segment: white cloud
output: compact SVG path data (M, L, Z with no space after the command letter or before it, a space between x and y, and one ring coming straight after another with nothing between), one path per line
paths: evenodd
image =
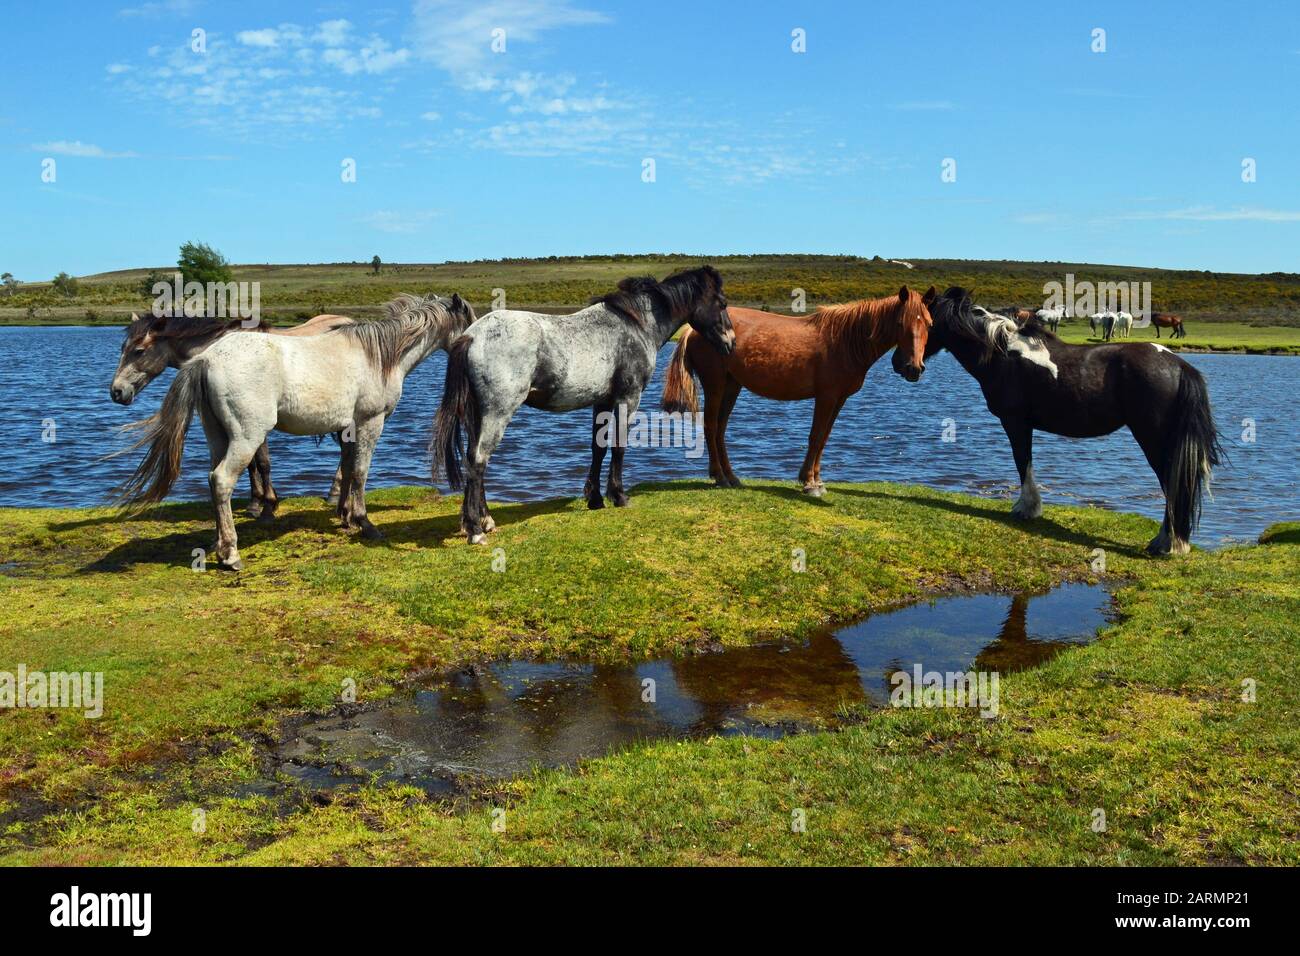
M242 44L255 47L272 48L279 46L280 42L280 32L272 28L242 31L236 34L236 39Z
M1180 209L1142 213L1122 214L1107 218L1118 220L1134 221L1141 220L1162 220L1216 222L1232 221L1285 222L1300 222L1300 211L1243 207L1221 210L1211 206L1193 206Z
M315 41L327 47L342 46L347 40L353 25L347 19L336 19L321 23L314 36Z
M258 127L275 129L336 127L347 120L375 118L382 114L373 97L354 84L334 85L330 76L386 73L411 60L409 49L395 49L380 36L358 37L347 20L327 20L311 28L292 23L240 31L228 38L210 31L206 55L192 54L186 42L154 56L155 65L147 70L135 70L114 77L120 89L143 102L161 102L177 111L186 123L211 127L245 136Z
M435 111L429 111L421 114L421 119L432 122L436 122L442 119L441 114Z
M373 74L382 73L407 62L411 52L405 48L394 50L381 38L374 37L354 52L338 46L329 47L321 55L322 61L338 68L347 76L362 72Z
M147 2L135 7L125 8L118 11L118 16L129 18L135 17L146 18L152 18L172 14L177 15L193 13L198 7L197 0L158 0L158 2Z
M127 72L132 68L129 65L121 63L111 63L106 68L107 72L112 75L116 75Z
M38 144L33 144L32 150L44 153L71 157L108 159L123 158L135 158L139 154L132 152L110 152L97 145L75 141L69 141L65 140Z
M564 27L608 23L609 19L605 14L576 7L568 0L418 0L414 9L414 35L419 56L456 75L484 70L494 55L491 48L493 29L504 29L507 53L513 44L535 42L547 31Z
M408 210L404 211L378 210L363 217L360 221L376 230L389 233L406 234L417 232L427 225L438 214L432 210Z
M889 109L897 111L948 111L954 108L953 102L946 100L921 100L919 101L907 101L891 105Z

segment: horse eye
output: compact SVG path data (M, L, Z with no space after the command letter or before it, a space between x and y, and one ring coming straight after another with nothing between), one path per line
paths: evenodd
M145 353L145 348L141 347L136 347L133 354L140 355Z

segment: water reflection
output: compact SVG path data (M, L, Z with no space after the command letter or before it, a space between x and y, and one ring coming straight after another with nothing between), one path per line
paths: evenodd
M411 782L435 792L454 787L458 775L509 776L533 767L565 765L638 740L738 733L774 737L795 729L831 725L846 706L887 704L892 672L919 664L926 670L995 670L1003 674L1041 663L1065 647L1091 641L1105 620L1110 598L1101 586L1067 583L1046 594L990 595L950 598L876 615L840 631L821 630L799 645L771 645L627 665L508 662L468 670L383 707L351 717L332 716L304 725L279 749L282 770L313 787L325 787L374 777Z

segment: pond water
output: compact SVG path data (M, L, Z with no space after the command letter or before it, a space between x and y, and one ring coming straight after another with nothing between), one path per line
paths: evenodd
M373 781L410 783L432 793L449 792L469 778L502 778L534 768L567 765L642 740L740 734L772 737L807 728L833 726L846 707L887 705L895 688L890 676L897 672L978 672L1004 674L1039 664L1067 647L1090 642L1108 619L1111 598L1100 585L1064 584L1045 594L979 595L948 598L875 615L839 631L818 630L804 643L767 645L622 665L508 661L462 671L372 708L348 715L334 714L299 725L276 748L277 770L292 780L314 790Z
M135 464L126 457L103 463L95 459L119 446L115 427L155 412L174 373L166 372L127 409L110 403L107 391L118 357L123 330L109 327L0 328L0 442L8 453L0 478L0 506L90 506L104 503L110 490ZM946 352L934 357L920 383L908 384L882 360L870 371L864 388L845 405L823 458L823 475L829 482L879 480L912 482L988 496L1013 497L1019 489L1009 447L999 424L987 411L977 385ZM1234 540L1250 540L1273 521L1300 518L1300 433L1291 417L1300 388L1300 359L1281 356L1195 355L1184 356L1205 374L1231 462L1216 472L1213 500L1207 502L1197 543L1211 546ZM1090 503L1158 518L1164 510L1157 483L1127 429L1106 438L1078 441L1037 434L1034 463L1047 503ZM493 500L513 501L580 495L589 459L590 412L553 415L526 408L514 419L488 470L488 494ZM773 403L745 393L739 401L727 435L733 466L740 477L793 480L804 454L812 403ZM440 352L409 376L402 401L386 427L371 470L371 487L428 482L427 435L441 392L446 357ZM281 496L320 494L326 489L338 459L333 442L276 434L271 439L275 483ZM707 462L679 448L636 448L629 451L624 475L629 485L652 480L707 478ZM206 498L207 451L197 422L192 427L176 499ZM662 351L656 376L641 406L655 409L672 344ZM947 419L954 422L956 441L942 441ZM1246 419L1253 421L1254 441L1243 441Z

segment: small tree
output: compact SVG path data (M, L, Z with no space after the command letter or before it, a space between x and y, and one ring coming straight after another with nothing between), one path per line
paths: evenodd
M78 283L76 279L65 272L60 272L52 281L52 286L54 290L68 297L75 297L78 293Z
M228 262L223 255L205 243L188 242L181 246L177 265L185 283L196 282L205 285L210 282L217 283L225 283L233 281L233 276Z
M148 298L152 298L155 294L153 290L155 285L160 282L169 282L171 277L165 277L161 275L155 270L151 270L140 282L139 291L141 295Z
M380 274L381 260L379 256L375 255L371 261L372 273L376 275Z
M0 277L0 283L3 287L4 294L11 297L22 283L9 272L4 272Z

